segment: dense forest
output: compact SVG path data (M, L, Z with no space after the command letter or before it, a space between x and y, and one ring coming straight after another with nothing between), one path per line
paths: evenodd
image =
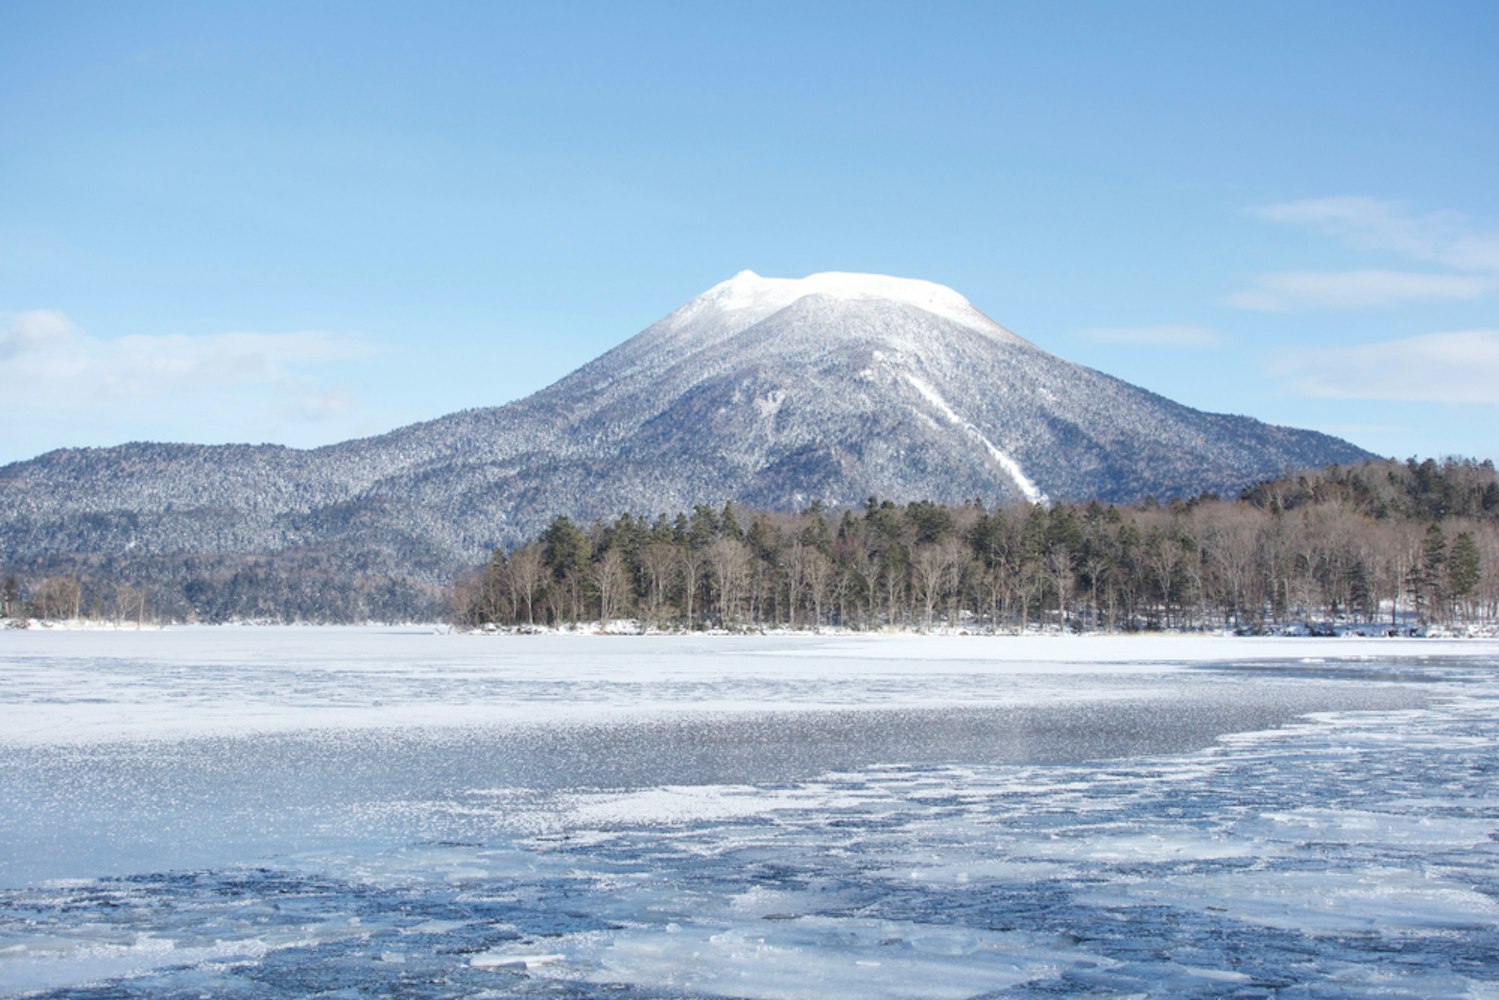
M729 503L646 520L629 514L585 527L559 516L536 540L492 559L456 584L450 598L454 620L466 626L553 626L624 619L659 628L950 628L1009 631L1036 626L1084 631L1226 628L1246 632L1279 631L1291 626L1325 630L1340 622L1368 623L1390 631L1499 621L1499 487L1492 462L1413 460L1324 469L1261 483L1228 500L1210 494L1166 503L947 506L921 501L901 505L872 498L860 509L829 511L816 505L796 515L751 512Z

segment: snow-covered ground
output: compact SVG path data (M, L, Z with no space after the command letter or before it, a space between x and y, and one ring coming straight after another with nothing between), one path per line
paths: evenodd
M1499 997L1499 642L1193 637L462 636L407 629L182 628L151 632L0 632L0 992L80 997L202 995L758 997L1327 996Z

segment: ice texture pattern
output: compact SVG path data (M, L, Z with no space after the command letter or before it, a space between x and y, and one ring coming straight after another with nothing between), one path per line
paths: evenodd
M1499 644L1483 641L1172 638L470 637L384 630L187 629L159 633L0 635L0 994L79 998L185 996L939 997L1494 997L1499 978Z

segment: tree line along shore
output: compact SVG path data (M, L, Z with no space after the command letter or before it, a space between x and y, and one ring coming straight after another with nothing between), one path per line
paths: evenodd
M1229 499L1213 495L1139 504L1059 503L1050 505L868 501L847 510L814 505L798 514L757 512L729 502L647 520L630 514L584 526L559 516L533 541L493 556L445 588L379 579L316 553L172 554L149 557L181 575L199 559L209 568L182 583L142 557L85 562L79 571L29 574L14 567L0 576L0 617L13 626L36 620L76 620L124 627L183 621L345 622L449 619L463 627L543 628L627 620L652 629L965 629L1003 632L1038 627L1084 631L1230 629L1252 633L1354 622L1382 631L1499 625L1499 484L1491 462L1412 460L1313 470L1260 483Z
M1231 500L1209 495L1167 502L982 505L869 500L860 508L833 511L816 504L798 514L759 513L728 503L646 520L630 514L585 526L559 516L533 542L494 556L455 584L449 596L452 620L463 627L564 627L629 619L648 629L960 628L1011 632L1038 626L1079 631L1230 629L1251 634L1359 622L1382 634L1499 623L1499 487L1492 462L1413 460L1309 471L1257 484Z

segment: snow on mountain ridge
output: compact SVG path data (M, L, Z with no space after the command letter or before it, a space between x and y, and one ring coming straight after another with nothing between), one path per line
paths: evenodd
M803 365L855 339L877 344L902 359L921 357L932 343L947 339L941 328L957 326L993 342L1035 349L1030 343L987 317L953 289L929 281L849 272L821 272L797 279L764 277L746 269L702 293L603 356L544 391L549 396L570 396L579 383L588 387L585 399L573 399L568 407L575 416L609 406L663 377L683 391L753 357L776 365L795 355ZM673 397L653 386L645 391L663 400Z
M763 277L751 270L743 270L731 278L714 286L690 302L671 317L677 326L700 319L706 312L732 315L731 325L738 329L746 328L813 294L846 301L886 301L915 307L943 318L992 335L998 332L1002 339L1021 339L973 307L965 297L947 286L924 280L854 272L818 272L799 279Z

